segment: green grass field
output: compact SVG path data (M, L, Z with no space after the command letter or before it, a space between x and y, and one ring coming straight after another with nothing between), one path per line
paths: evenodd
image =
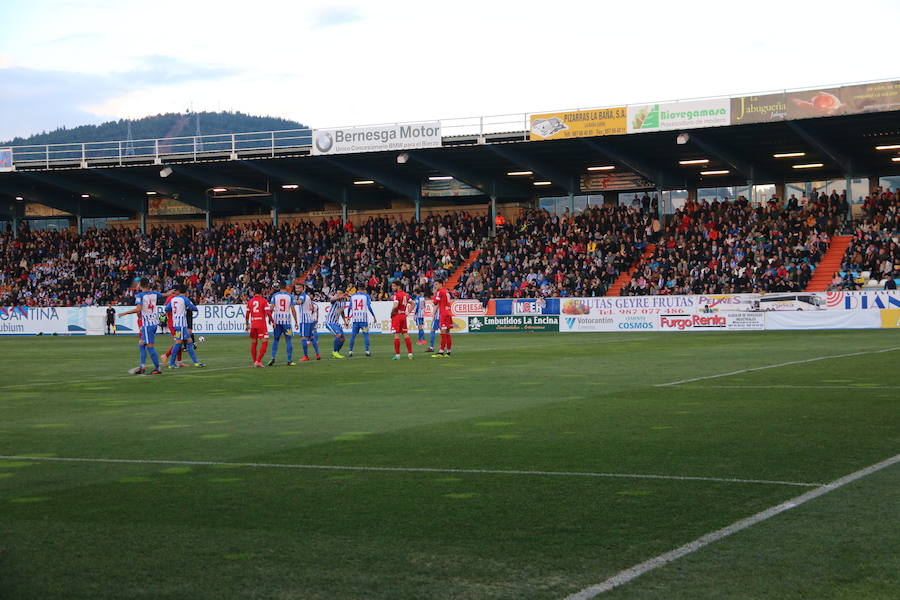
M374 336L374 357L250 370L246 338L212 336L200 349L207 369L186 369L152 377L128 376L138 357L134 338L0 338L0 536L0 599L360 599L467 598L562 599L671 549L900 453L900 349L896 330L789 333L499 334L456 336L453 360L433 360L416 348L416 360L392 362L389 336ZM900 594L900 464L894 464L701 549L600 596L619 599L896 599ZM662 387L654 385L738 371L742 373ZM864 354L799 363L794 361L854 353ZM760 371L745 369L787 362L796 363Z

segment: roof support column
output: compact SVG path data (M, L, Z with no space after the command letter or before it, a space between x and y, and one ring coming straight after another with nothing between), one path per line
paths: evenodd
M205 228L208 230L212 229L212 220L211 199L208 193L207 193L205 201L205 211L204 209L205 216Z
M342 222L343 225L346 226L348 219L349 195L348 189L345 186L341 191Z
M414 198L415 204L415 219L417 223L421 223L421 196L422 198L421 190L420 186L415 194Z
M271 211L273 226L276 230L279 225L278 221L279 213L279 195L277 191L272 193L272 207Z
M147 229L147 222L148 202L146 195L141 201L141 205L139 213L140 225L140 229L142 233L146 233Z
M24 202L17 201L13 204L12 219L12 233L13 239L17 239L21 222L24 217Z
M850 175L846 175L846 183L845 198L847 201L847 212L845 216L845 221L849 224L852 220L852 203L853 199L852 194L852 179Z
M497 204L496 203L497 198L496 181L492 179L491 183L490 194L489 218L490 216L490 237L496 237Z
M657 185L656 190L657 200L657 216L659 221L661 225L665 223L665 213L664 206L663 193L662 186Z
M76 231L78 235L83 235L82 218L82 202L80 198L76 205L76 213L75 217L76 225Z

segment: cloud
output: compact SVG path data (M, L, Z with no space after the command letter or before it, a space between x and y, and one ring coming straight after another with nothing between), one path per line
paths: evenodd
M41 70L19 67L5 68L0 79L0 115L15 116L15 118L0 119L0 140L29 135L61 126L71 126L96 123L115 116L108 114L99 114L91 108L104 105L114 98L134 92L156 87L220 79L238 74L238 69L226 66L193 63L166 56L154 55L140 58L135 66L129 70L105 75L73 72Z
M328 6L314 11L312 25L316 28L321 28L337 26L352 23L362 20L362 15L357 9L346 6Z

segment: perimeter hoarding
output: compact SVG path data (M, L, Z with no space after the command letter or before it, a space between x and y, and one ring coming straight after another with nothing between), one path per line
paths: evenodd
M351 128L317 129L313 131L312 155L327 155L441 147L442 143L440 121Z
M0 148L0 172L11 171L14 169L13 164L13 156L11 148Z
M627 107L615 107L602 109L572 111L553 113L535 114L530 116L530 139L534 141L567 138L617 135L626 134Z
M524 332L528 331L555 332L560 331L559 315L510 315L508 316L474 316L468 318L468 331L472 333L491 332Z
M727 98L645 105L631 105L627 107L627 133L635 133L687 129L705 127L723 126L731 124L731 101Z

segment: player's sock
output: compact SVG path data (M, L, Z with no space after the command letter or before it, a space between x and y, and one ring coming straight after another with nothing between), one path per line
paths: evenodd
M184 348L182 347L177 353L177 360L180 362L182 360L182 356Z
M169 357L169 366L174 365L176 360L177 355L181 352L181 342L177 342L172 348Z
M144 367L146 363L146 359L147 355L146 348L144 345L139 345L140 366L143 368Z
M395 355L399 355L400 351L400 340L398 339L394 339L394 343Z
M279 337L275 337L273 340L271 352L271 357L273 361L276 357L277 353L277 351L280 339Z
M446 334L442 333L440 335L440 353L443 353L446 344L445 335Z
M418 331L418 336L417 341L420 342L424 341L425 337L424 331L421 327Z
M370 339L368 331L363 333L365 350L368 353L370 350Z
M148 347L147 351L154 364L156 370L159 370L159 357L155 347Z
M301 340L301 342L303 353L305 357L308 357L308 347L309 341L305 338Z
M291 337L285 337L286 346L287 358L287 362L293 362L292 360L293 348L292 341Z
M452 347L452 336L449 332L446 335L447 340L446 347L448 353L451 351Z
M264 340L262 343L261 349L260 351L256 362L262 362L268 347L268 340Z
M166 352L165 357L166 360L168 361L171 355L173 350L175 347L174 343Z
M431 333L430 338L430 342L429 347L434 348L435 344L436 332L436 330L432 330Z
M409 354L413 353L412 352L412 345L411 338L409 337L405 337L405 344Z
M253 340L251 344L251 358L254 363L258 361L256 359L257 353L258 344L257 340Z
M349 340L349 351L352 353L354 349L355 341L358 332L355 327L354 327Z
M335 337L333 340L333 350L334 352L338 352L340 348L340 338Z
M319 354L318 338L313 338L311 341L314 350L316 355L320 355Z
M188 342L186 348L188 353L194 364L200 363L196 355L193 342Z

